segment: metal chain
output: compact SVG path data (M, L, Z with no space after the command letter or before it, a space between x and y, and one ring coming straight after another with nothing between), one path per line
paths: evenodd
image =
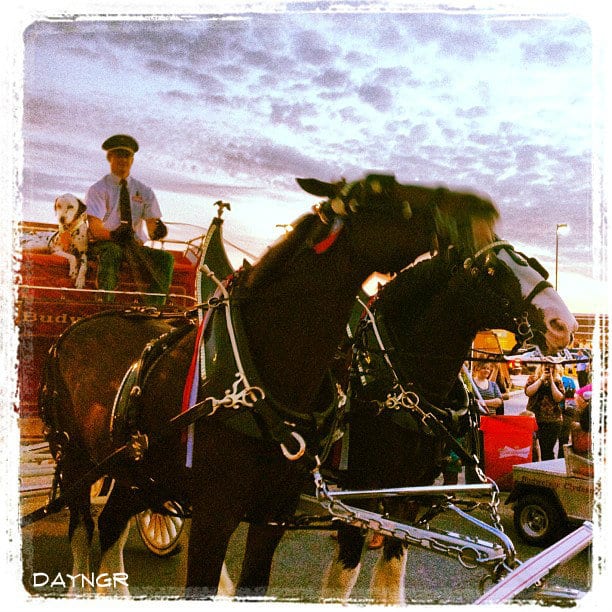
M491 493L491 498L487 505L489 509L490 517L494 527L500 531L504 532L503 526L501 522L501 517L499 513L500 499L500 494L499 489L495 481L489 477L487 477L480 466L479 464L473 467L476 474L482 484L489 484L492 486Z
M362 331L368 328L373 331L379 348L395 381L393 388L384 401L375 400L379 413L385 410L397 410L407 409L418 415L424 424L428 417L437 418L424 410L419 404L420 398L418 394L404 389L394 368L387 350L378 331L373 313L366 307L367 316L362 323ZM413 536L396 522L391 531L384 528L381 522L370 514L366 517L363 511L349 507L329 497L322 478L317 487L317 497L321 496L330 513L339 518L353 524L357 523L364 528L373 529L415 545L424 545L422 538ZM476 463L474 470L481 483L491 485L491 496L487 506L493 528L503 535L504 531L499 511L500 501L500 491L495 481L485 475L480 465ZM436 551L451 555L452 552L464 565L461 552L465 547L446 544L436 538L430 533L427 537L428 547ZM353 350L358 369L362 377L366 374L367 365L371 362L367 348L356 343ZM533 334L525 313L522 320L517 322L525 346ZM514 562L514 551L512 546L512 562ZM502 566L508 567L506 563L502 562Z
M501 567L509 567L505 560L513 556L514 550L511 542L501 533L501 539L505 546L495 545L470 536L460 536L454 533L437 532L428 528L422 529L403 524L376 513L346 505L330 496L326 483L317 468L313 472L317 500L334 518L363 529L373 530L384 535L398 539L408 544L421 547L456 559L467 569L474 569L480 566L487 566L492 574L498 574ZM450 509L459 510L448 503ZM477 523L476 519L470 519Z

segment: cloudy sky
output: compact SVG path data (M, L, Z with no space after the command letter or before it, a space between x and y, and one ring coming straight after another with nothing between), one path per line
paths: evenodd
M559 291L576 313L606 309L602 282L597 282L600 240L592 225L599 220L598 195L592 188L597 139L598 49L590 19L576 12L529 14L488 10L443 12L434 8L385 13L359 1L340 13L326 4L305 2L270 12L106 17L93 11L62 19L53 13L38 12L22 31L23 45L23 218L52 222L54 197L67 191L83 198L88 187L109 170L100 144L113 133L130 133L141 143L131 174L154 187L166 219L208 226L214 200L223 199L233 204L225 225L227 238L257 255L280 233L277 224L289 223L317 201L297 187L294 178L309 176L326 180L355 179L372 170L395 174L399 181L468 188L489 194L502 212L500 235L541 260L554 277L556 223L569 223L570 234L559 238Z

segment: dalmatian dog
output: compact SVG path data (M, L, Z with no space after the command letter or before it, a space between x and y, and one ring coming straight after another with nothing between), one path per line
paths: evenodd
M83 288L85 284L88 261L87 257L88 243L88 229L86 207L84 203L72 194L64 194L55 199L54 208L58 223L58 230L51 238L49 244L52 253L66 258L69 262L69 277L75 279L75 288Z

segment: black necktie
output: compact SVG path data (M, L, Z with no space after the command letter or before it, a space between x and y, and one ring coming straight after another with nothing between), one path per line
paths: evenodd
M126 222L131 225L132 222L129 192L127 186L127 182L124 178L120 182L121 187L119 200L120 206L120 217L122 222Z

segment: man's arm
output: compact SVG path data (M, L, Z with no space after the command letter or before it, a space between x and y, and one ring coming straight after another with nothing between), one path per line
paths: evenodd
M140 244L142 244L141 241L135 238L132 228L128 223L122 223L117 229L109 231L104 226L102 222L99 218L88 215L89 229L89 233L92 240L100 241L103 240L110 240L122 245L133 242Z
M101 219L90 215L88 215L89 232L92 239L95 240L111 240L110 231L105 228Z

